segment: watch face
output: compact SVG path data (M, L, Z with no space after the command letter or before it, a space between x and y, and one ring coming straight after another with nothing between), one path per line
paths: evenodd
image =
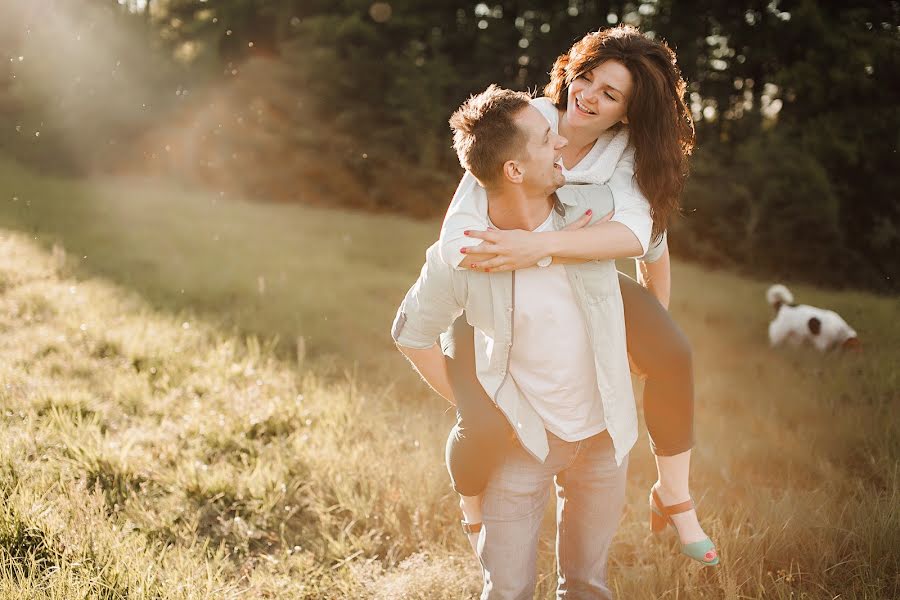
M546 267L550 265L552 261L552 257L551 256L547 256L540 259L536 263L538 267Z

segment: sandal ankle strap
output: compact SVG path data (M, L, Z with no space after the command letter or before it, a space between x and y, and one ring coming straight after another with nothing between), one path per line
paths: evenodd
M656 505L665 516L669 516L686 512L695 509L694 502L690 500L667 506L663 504L655 489L653 489L652 494Z
M475 523L469 523L462 519L461 524L463 532L467 535L480 533L483 524L481 522Z

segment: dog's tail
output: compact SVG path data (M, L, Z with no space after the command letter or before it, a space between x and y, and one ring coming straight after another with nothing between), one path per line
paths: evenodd
M766 298L769 304L772 306L776 313L778 312L782 305L792 305L794 302L794 297L788 288L781 284L775 284L768 288L766 294Z

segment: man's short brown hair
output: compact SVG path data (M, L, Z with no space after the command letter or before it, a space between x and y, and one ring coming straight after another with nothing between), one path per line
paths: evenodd
M518 155L517 150L523 153L527 141L523 132L514 121L517 114L529 104L531 98L528 94L502 88L492 83L485 91L469 98L451 116L449 123L454 133L453 147L456 151L461 166L469 171L483 184L490 184L500 176L503 163Z

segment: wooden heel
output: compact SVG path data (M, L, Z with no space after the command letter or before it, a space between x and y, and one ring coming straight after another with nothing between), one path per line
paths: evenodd
M668 523L664 516L655 510L653 506L651 506L650 511L650 526L651 532L655 534L661 532L667 527Z

